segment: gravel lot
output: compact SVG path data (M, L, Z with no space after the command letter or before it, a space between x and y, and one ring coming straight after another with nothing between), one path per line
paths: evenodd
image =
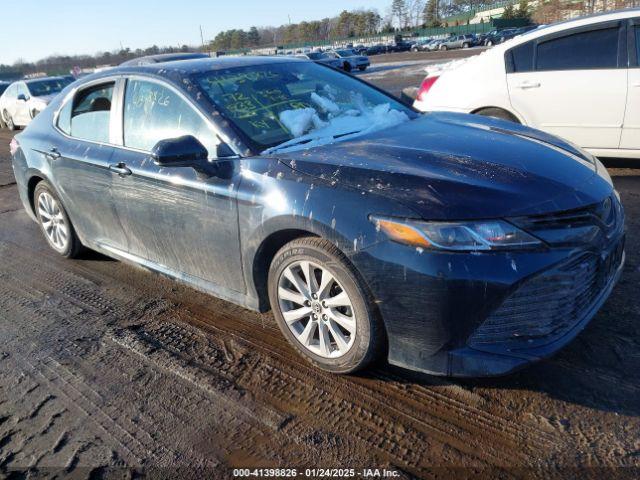
M585 478L636 477L640 472L640 169L612 168L611 173L626 208L628 221L627 262L623 278L597 317L571 345L553 358L507 378L479 381L457 381L431 377L383 365L359 376L339 377L319 372L300 359L282 338L271 315L260 315L205 295L154 274L91 253L76 261L63 260L50 250L37 227L21 208L8 156L9 131L0 131L0 474L28 468L33 476L52 476L73 473L82 478L120 477L126 468L147 472L151 478L231 477L231 467L358 467L395 469L404 478L492 475L520 478L527 467L540 477L574 476L577 468L587 468L579 474ZM365 77L394 92L416 83L417 74L399 75L387 56L379 56ZM444 61L436 54L393 54L397 63ZM394 74L377 77L385 66Z

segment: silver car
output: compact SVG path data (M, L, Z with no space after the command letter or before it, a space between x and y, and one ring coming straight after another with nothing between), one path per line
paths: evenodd
M27 126L36 115L45 108L54 97L62 90L74 80L66 77L46 77L29 80L23 80L12 83L5 91L0 98L0 123L7 126L10 130L16 130L17 128Z
M354 50L348 49L334 50L326 53L336 59L341 60L342 66L343 69L348 72L357 69L361 71L365 71L370 66L370 62L368 56L358 55Z
M300 54L296 55L296 57L310 60L319 63L323 64L339 69L343 67L343 63L340 59L330 56L323 52L308 52L310 53Z

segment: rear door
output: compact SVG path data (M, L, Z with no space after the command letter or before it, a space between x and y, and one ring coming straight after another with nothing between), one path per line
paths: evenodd
M55 186L60 194L73 223L83 240L101 247L113 247L125 251L128 245L118 217L112 195L112 186L114 175L110 169L113 146L114 120L117 116L114 99L117 81L113 79L95 82L84 87L66 100L62 108L58 111L56 120L57 134L51 136L50 145L43 145L43 153L50 163Z
M640 19L634 19L629 22L629 27L628 37L629 43L630 67L628 71L628 92L624 123L621 137L620 148L625 149L640 149Z
M525 120L528 125L556 134L586 148L619 148L627 91L627 53L624 22L615 21L573 29L540 37L507 51L505 58L509 93L512 106Z

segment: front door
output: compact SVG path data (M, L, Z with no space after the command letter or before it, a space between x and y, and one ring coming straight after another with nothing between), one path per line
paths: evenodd
M564 138L586 148L618 148L625 111L627 87L626 48L619 22L612 24L589 26L590 30L582 29L538 38L513 49L514 65L513 71L506 73L511 105L525 119L527 124Z
M130 78L127 82L124 104L124 147L117 150L114 160L131 173L121 175L116 190L119 197L118 208L129 243L129 253L175 273L185 274L239 292L245 292L240 256L236 195L239 178L231 160L227 168L199 172L189 167L158 167L148 153L158 141L190 134L199 139L213 155L218 142L217 137L203 117L184 97L171 87L156 81Z
M17 93L18 97L23 96L22 99L16 99L13 116L14 123L18 125L26 125L30 122L31 118L29 112L28 101L30 97L30 94L26 86L23 82L17 83Z

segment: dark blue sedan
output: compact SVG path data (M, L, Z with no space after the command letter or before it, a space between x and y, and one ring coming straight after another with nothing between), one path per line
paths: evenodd
M621 272L624 259L624 213L607 171L595 158L561 139L512 123L470 115L448 114L420 115L387 94L347 74L305 60L248 57L197 60L118 68L82 79L67 88L11 143L14 169L24 207L39 224L50 246L65 257L76 257L84 247L160 272L222 298L261 312L271 308L284 335L304 357L322 369L340 373L352 372L385 355L392 364L440 375L477 376L505 374L555 352L578 334L608 297Z

